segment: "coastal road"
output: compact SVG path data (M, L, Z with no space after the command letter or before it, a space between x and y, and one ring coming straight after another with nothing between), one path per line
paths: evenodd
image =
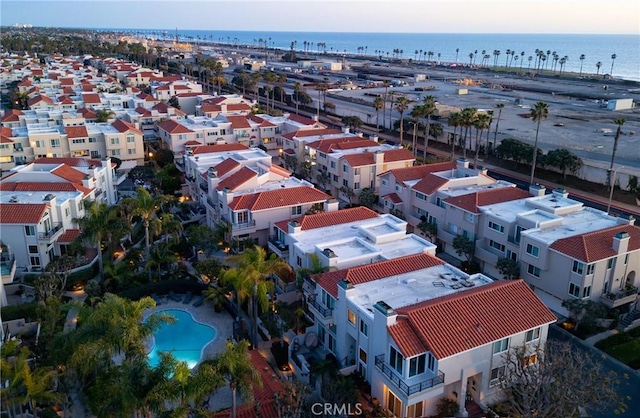
M549 340L562 341L569 341L575 349L580 353L587 353L597 358L602 358L602 362L605 371L613 371L619 375L621 381L619 385L618 391L627 406L627 411L623 414L615 415L613 411L609 410L600 412L589 409L588 404L586 407L593 418L609 418L613 417L626 418L636 418L640 416L640 375L639 371L633 372L623 365L610 357L606 355L602 357L602 352L588 345L555 326L549 327Z

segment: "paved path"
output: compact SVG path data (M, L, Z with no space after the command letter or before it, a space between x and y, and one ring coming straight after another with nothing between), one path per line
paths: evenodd
M609 337L618 334L620 331L616 329L612 329L614 330L608 330L598 334L592 336L584 340L584 344L585 343L591 346L595 346L596 343Z

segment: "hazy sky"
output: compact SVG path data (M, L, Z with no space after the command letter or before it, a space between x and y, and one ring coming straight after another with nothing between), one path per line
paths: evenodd
M111 1L105 0L1 0L0 5L0 24L28 23L39 26L110 28L242 30L360 32L482 33L585 33L608 34L640 34L640 1L636 0L389 0L378 1L358 0L252 0L152 1L148 0Z

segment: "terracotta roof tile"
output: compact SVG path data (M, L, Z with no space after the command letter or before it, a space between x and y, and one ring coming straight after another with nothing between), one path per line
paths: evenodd
M28 100L28 105L31 106L41 102L44 102L48 104L53 104L53 100L50 98L44 95L36 95L36 96Z
M289 171L277 165L271 164L269 167L269 171L284 177L290 177L292 173Z
M442 162L444 163L439 163L416 166L404 168L393 169L380 174L380 176L390 173L394 176L396 180L403 182L411 180L416 180L421 179L431 173L454 169L456 168L456 162Z
M0 183L0 191L19 191L36 192L34 191L43 192L67 192L80 191L86 196L92 191L78 183L66 182L33 182L23 181L17 182L5 181L8 179L4 179L4 181Z
M161 122L156 125L162 129L171 134L182 133L192 133L193 131L189 129L175 120L170 119Z
M204 113L217 112L221 112L222 108L221 105L217 104L205 104L207 105L202 105L200 109Z
M90 120L97 119L97 114L92 109L88 108L82 108L78 110L79 113L83 115L83 116L86 120Z
M444 264L443 261L429 254L421 253L379 262L321 274L318 278L318 284L335 298L338 295L337 288L338 283L342 280L347 280L355 285L369 282L397 275L420 270Z
M515 187L503 187L495 189L490 189L449 198L445 199L444 202L451 205L472 213L480 213L479 207L488 205L531 197L529 193L519 189Z
M278 222L274 225L286 233L288 230L288 223L293 220L299 223L302 230L308 230L349 223L370 219L378 218L380 215L373 211L365 207L357 207L352 208L313 214Z
M251 110L251 106L245 103L229 103L231 104L227 104L227 111L247 111Z
M246 117L244 116L226 116L226 118L231 124L233 129L246 129L251 128L250 124L248 122Z
M102 165L101 161L97 159L93 159L68 157L46 157L37 159L32 163L37 164L65 164L69 166L76 167L88 167L92 165L98 167Z
M151 117L152 115L151 111L148 109L139 106L134 110L143 117Z
M0 224L38 224L42 218L43 215L48 206L47 204L12 203L0 203Z
M183 144L186 146L200 146L204 145L200 142L194 140L190 140L186 142Z
M16 109L6 110L1 122L18 122L19 120L19 116L24 114L23 113L23 112L19 110Z
M342 157L351 167L358 167L371 165L375 165L374 153L368 152L357 154L349 154Z
M628 252L640 249L640 228L632 225L620 225L614 227L566 238L560 239L554 242L550 247L551 249L583 262L590 263L616 256L617 254L613 249L613 239L618 233L625 232L629 234Z
M80 229L68 229L58 238L56 242L66 244L73 242L76 238L80 235L81 231Z
M83 179L85 178L85 174L65 164L63 164L51 172L53 174L68 181L75 183L80 183L81 185Z
M305 117L293 114L288 115L288 119L301 124L312 126L316 124L317 122L310 118Z
M112 126L121 133L129 132L133 132L138 134L141 135L144 133L138 129L133 125L132 124L121 119L117 119L110 125Z
M96 93L83 93L82 95L84 103L87 104L98 104L102 103L100 97L100 95Z
M343 132L337 129L327 128L319 128L317 129L303 129L293 132L282 135L284 137L288 139L298 138L302 138L314 136L327 135L333 135L340 134Z
M396 149L384 151L384 162L386 163L390 162L405 161L415 160L415 158L412 153L412 152L404 148L399 148L401 149Z
M258 176L257 172L247 167L243 167L218 183L217 190L224 190L225 188L231 191L235 190L243 184Z
M394 204L400 204L404 202L402 200L397 193L393 192L393 193L388 194L381 197L381 199L384 199L389 201Z
M411 333L417 335L420 340L437 358L441 360L476 347L482 346L531 329L555 322L557 318L540 300L523 280L498 281L469 290L463 291L402 308L397 310L398 314L405 315L409 318L398 321L408 321L409 325L391 331L396 325L388 327L395 341L405 356L409 357L421 353L415 351L420 349Z
M195 155L199 154L212 153L224 152L244 150L250 149L248 147L242 144L235 144L220 144L204 145L193 149L193 154Z
M229 173L239 167L240 167L240 163L235 160L231 158L227 158L214 167L217 172L217 176L221 178L224 177Z
M86 126L82 125L84 126L69 126L65 127L65 130L69 139L80 138L88 138L88 132Z
M246 117L255 122L260 124L260 127L273 127L278 126L271 122L256 115L250 114Z
M299 186L301 187L284 188L254 193L255 194L247 194L235 197L229 206L230 209L235 210L247 209L255 211L313 203L323 202L332 197L312 187Z
M307 145L309 148L316 149L320 152L328 153L338 149L349 149L370 146L376 146L379 144L374 141L366 140L356 136L345 136L343 137L326 139L322 139L312 142Z

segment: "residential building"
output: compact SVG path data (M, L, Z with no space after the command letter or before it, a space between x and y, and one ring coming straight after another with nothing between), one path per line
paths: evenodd
M468 399L483 404L495 401L498 394L497 385L505 369L504 353L510 348L526 344L532 348L546 341L548 326L557 319L522 280L496 282L481 274L468 275L428 253L421 253L320 274L309 300L309 309L314 316L314 330L296 338L290 346L294 369L304 381L309 368L309 360L330 354L338 360L342 373L359 372L371 385L371 393L388 412L398 417L420 417L434 415L437 401L444 397L457 401L463 413ZM536 358L531 356L530 361L535 364Z

